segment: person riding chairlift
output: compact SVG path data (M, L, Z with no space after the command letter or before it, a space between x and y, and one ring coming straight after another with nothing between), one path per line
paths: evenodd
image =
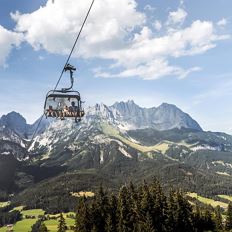
M57 117L60 117L61 120L64 120L63 109L65 107L61 106L63 105L60 101L57 106Z
M46 112L46 116L51 117L55 117L55 113L52 106L50 104L49 107Z
M70 116L70 114L68 106L65 106L63 110L63 116L66 117Z
M71 105L69 108L69 112L70 112L72 116L78 116L76 115L78 111L78 107L76 106L74 100L73 102L72 100Z

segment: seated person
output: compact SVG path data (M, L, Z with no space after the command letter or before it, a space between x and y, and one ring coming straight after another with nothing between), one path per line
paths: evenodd
M57 106L57 115L56 116L61 118L63 121L64 118L63 113L63 109L62 104L60 101Z
M68 106L65 106L63 110L63 115L64 117L69 116L70 116L69 110Z
M80 114L79 116L82 117L86 114L85 113L83 109L82 111L81 109Z
M69 112L70 112L72 116L76 116L75 115L78 111L78 107L76 106L74 100L73 102L72 100L71 105L69 108Z
M52 106L50 104L49 107L46 111L46 116L49 117L54 117L55 115L55 113Z

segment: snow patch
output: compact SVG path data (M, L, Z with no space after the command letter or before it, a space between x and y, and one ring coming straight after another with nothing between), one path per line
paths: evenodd
M26 147L24 143L21 141L20 144L24 149Z
M104 155L102 149L100 152L100 163L101 165L104 161Z
M212 163L214 166L219 165L221 165L228 168L232 168L232 164L230 163L224 163L223 161L219 160L217 161L213 161Z
M217 174L225 176L229 176L231 175L225 172L216 172Z
M94 143L99 144L109 144L111 140L111 139L108 138L102 135L96 135L95 137L94 135L93 141Z
M193 151L206 150L216 151L220 151L220 147L214 147L207 145L199 145L197 146L189 148Z
M10 155L10 152L2 152L1 155Z
M220 165L225 166L225 165L224 161L220 160L216 161L214 161L211 163L215 166L219 164Z
M132 157L124 148L120 147L119 148L118 150L125 156L129 158L133 158Z

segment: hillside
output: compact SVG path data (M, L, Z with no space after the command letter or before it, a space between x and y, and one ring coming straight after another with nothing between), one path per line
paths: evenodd
M232 173L232 136L222 133L204 132L196 121L173 105L166 104L148 109L140 107L132 101L116 103L110 107L100 103L88 108L84 119L79 125L70 120L61 121L54 119L48 121L44 119L38 134L32 144L28 154L25 149L31 129L37 124L28 125L21 115L13 113L15 123L11 123L12 113L2 117L0 121L2 137L1 136L0 165L5 166L7 156L7 164L13 168L2 172L11 178L10 186L6 184L6 178L2 179L1 191L12 193L17 193L13 199L17 204L21 202L32 207L38 195L41 199L50 199L52 203L49 207L56 201L56 193L59 197L70 198L70 192L76 192L95 189L102 183L114 191L120 187L123 183L131 181L138 183L145 179L150 181L155 175L159 178L164 186L171 186L180 187L187 191L212 196L222 194L232 194L232 184L230 180ZM42 201L36 205L45 203Z

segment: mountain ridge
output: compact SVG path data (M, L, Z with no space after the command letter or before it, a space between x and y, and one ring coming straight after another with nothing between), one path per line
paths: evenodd
M83 179L87 181L91 188L98 184L91 181L92 176L97 178L103 176L113 180L115 186L127 180L141 181L152 176L160 175L166 183L173 182L179 186L183 186L194 191L195 186L200 191L211 192L216 179L218 186L212 190L216 193L221 193L227 191L232 194L232 186L229 181L232 175L232 136L222 133L204 132L195 120L175 106L165 103L157 107L143 108L137 105L132 101L128 102L116 102L113 106L108 106L102 103L86 109L86 114L83 120L77 124L71 119L64 120L56 119L49 121L44 117L43 121L44 125L36 136L31 145L27 159L24 159L25 149L20 149L21 144L16 139L28 142L25 137L21 138L19 134L24 136L23 131L25 122L20 115L13 113L14 117L19 117L19 122L23 124L18 128L16 124L15 130L18 134L14 133L14 124L7 128L6 118L0 122L0 136L0 162L12 163L12 169L11 176L17 176L13 181L17 191L28 189L28 195L36 185L41 191L41 185L36 181L51 180L52 184L56 185L56 176L66 177L66 173L81 173ZM210 185L200 189L206 178ZM16 167L13 158L21 163ZM30 128L38 126L35 122ZM14 138L13 142L5 141L7 137L10 141ZM75 184L72 178L69 182ZM42 175L46 170L46 175Z
M108 106L102 103L98 105L98 103L93 106L86 109L86 116L84 120L90 120L99 117L109 122L117 124L120 128L125 130L130 129L141 129L150 127L159 130L167 130L175 128L189 128L198 130L203 131L199 124L186 113L182 111L174 105L166 103L162 103L159 107L153 107L149 108L141 107L132 100L128 100L127 102L116 102L112 105ZM32 135L39 122L40 118L33 123L32 124L28 124L25 118L20 114L13 111L5 115L2 115L0 119L0 129L4 129L6 127L18 136L25 139L29 139ZM43 119L39 128L37 134L42 134L54 119Z

